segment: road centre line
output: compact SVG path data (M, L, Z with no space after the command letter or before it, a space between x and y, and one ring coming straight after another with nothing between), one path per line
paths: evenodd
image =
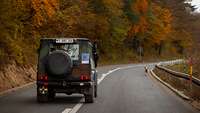
M67 108L61 113L68 113L73 110L71 108Z

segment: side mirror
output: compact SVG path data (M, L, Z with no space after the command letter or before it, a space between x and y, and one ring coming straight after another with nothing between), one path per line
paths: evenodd
M93 51L92 49L93 52L97 51L97 43L95 41L93 44L93 49L92 47Z
M95 65L96 68L97 66L97 65L99 57L97 51L97 43L95 41L93 44L92 51Z

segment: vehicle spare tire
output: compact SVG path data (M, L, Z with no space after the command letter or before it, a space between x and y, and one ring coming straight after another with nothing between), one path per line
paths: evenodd
M72 70L72 61L70 57L65 51L61 50L55 50L57 51L52 51L54 52L50 53L47 59L47 63L46 65L48 73L53 76L57 75L58 77L61 76L68 74L70 74Z

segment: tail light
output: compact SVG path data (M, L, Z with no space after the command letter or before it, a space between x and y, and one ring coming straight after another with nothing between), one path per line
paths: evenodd
M43 81L48 81L48 75L46 74L41 74L39 75L38 76L38 80Z
M46 74L44 77L44 81L48 81L48 76Z
M80 76L80 80L85 81L90 80L90 76L85 74L83 74Z
M43 86L46 90L48 87L48 75L46 74L38 74L37 79L38 83L39 81L41 86L42 84L42 88Z

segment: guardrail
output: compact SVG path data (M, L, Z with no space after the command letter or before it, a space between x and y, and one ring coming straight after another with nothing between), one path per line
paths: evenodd
M181 78L188 80L190 80L190 75L188 74L183 73L174 71L170 69L164 67L160 65L156 65L156 69L157 68L166 72L170 74L171 75ZM192 83L196 84L196 85L200 86L200 80L195 77L192 77Z
M162 62L158 63L158 65L160 65L164 66L177 64L184 63L186 61L183 59L176 59L178 60L174 60Z

